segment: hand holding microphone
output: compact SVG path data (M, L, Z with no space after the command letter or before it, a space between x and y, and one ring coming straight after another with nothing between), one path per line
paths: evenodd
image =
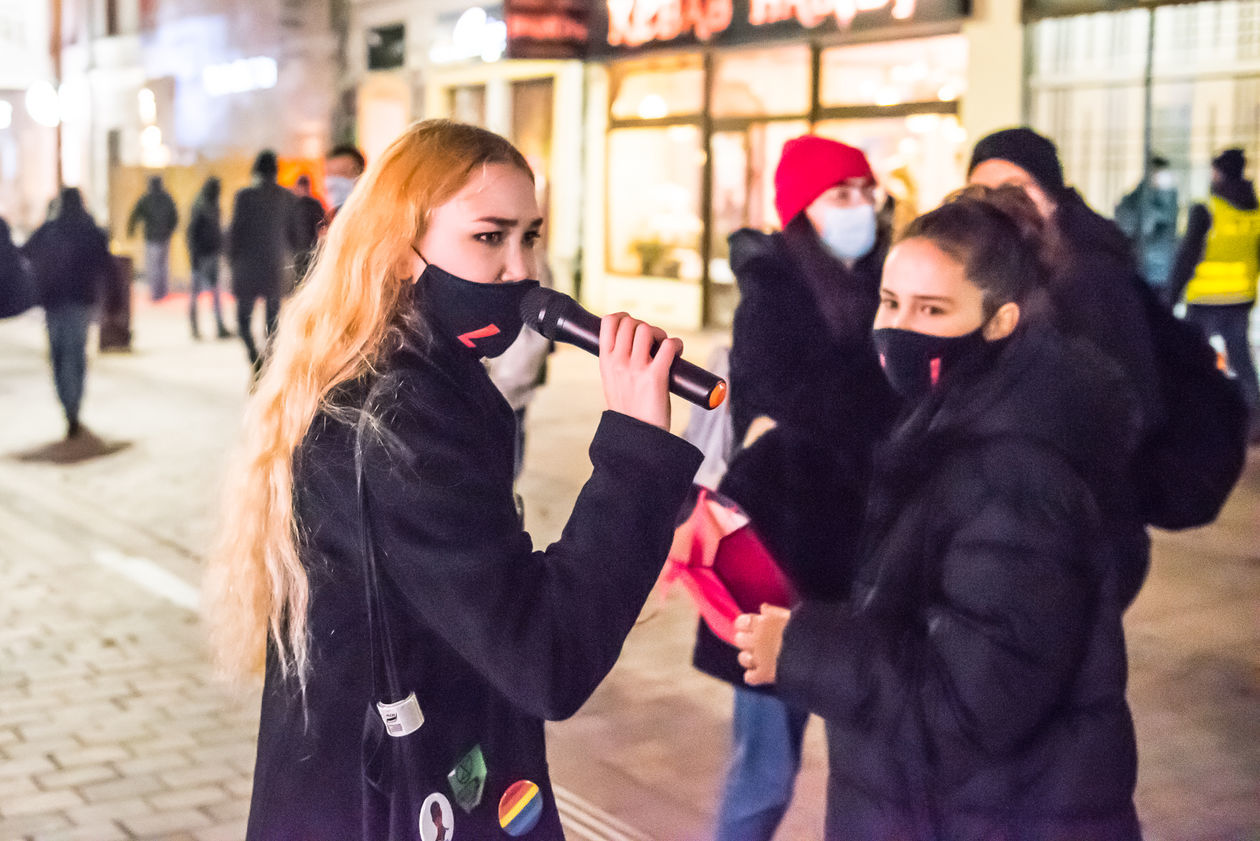
M678 357L681 343L676 340L664 341L664 332L622 314L600 318L587 311L571 298L557 291L541 287L532 290L522 299L521 312L524 323L547 338L572 344L601 357L601 373L605 381L605 393L613 409L668 428L668 399L664 401L663 423L643 417L636 411L627 411L612 405L612 400L621 398L609 393L610 375L623 382L615 388L619 394L638 389L623 387L632 370L655 371L654 376L668 377L668 391L707 409L716 408L726 397L727 385L723 379ZM660 411L647 412L660 419ZM605 363L606 355L612 364Z

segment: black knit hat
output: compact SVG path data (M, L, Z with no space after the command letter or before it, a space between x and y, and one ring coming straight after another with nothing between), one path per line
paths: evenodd
M1056 196L1066 190L1062 169L1054 143L1028 128L1020 127L994 132L981 139L974 148L968 170L969 175L980 164L987 160L998 159L1014 164L1028 172L1047 193Z
M1231 148L1223 151L1213 159L1212 166L1228 179L1233 180L1242 179L1246 163L1245 152L1240 148Z

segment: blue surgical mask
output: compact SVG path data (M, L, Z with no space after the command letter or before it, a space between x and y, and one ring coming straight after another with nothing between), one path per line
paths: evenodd
M841 260L857 260L867 255L873 249L876 239L876 213L872 204L860 204L848 207L827 207L823 214L823 226L820 236L822 243L833 256Z
M325 178L325 191L331 208L340 208L348 198L356 182L356 179L338 175L330 175Z

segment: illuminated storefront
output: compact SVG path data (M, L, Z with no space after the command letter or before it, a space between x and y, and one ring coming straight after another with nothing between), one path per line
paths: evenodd
M588 68L587 187L584 276L589 279L584 298L599 309L625 309L674 327L720 326L728 323L738 299L726 247L727 236L741 226L774 229L773 172L784 142L810 130L864 148L886 191L895 198L897 220L910 217L961 184L969 144L958 113L969 84L969 42L962 25L968 9L964 0L912 0L800 3L783 0L697 0L670 4L607 0L607 19L592 27L591 49L599 61Z
M486 127L511 139L533 166L546 219L544 248L556 288L574 292L579 269L582 191L581 149L583 106L583 68L579 58L586 43L584 0L533 2L525 0L478 5L462 0L424 2L356 2L352 17L353 66L361 70L356 90L357 138L370 160L415 119L444 117Z
M1137 4L1083 0L1027 0L1024 11L1029 21L1030 45L1029 111L1032 124L1057 140L1068 177L1095 206L1107 213L1143 176L1148 126L1150 151L1169 160L1185 205L1208 194L1211 158L1224 147L1241 146L1254 163L1260 157L1260 0L1225 0L1136 8Z

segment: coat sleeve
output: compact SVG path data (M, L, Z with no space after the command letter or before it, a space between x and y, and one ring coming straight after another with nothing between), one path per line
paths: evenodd
M594 472L582 490L560 539L543 551L534 550L515 513L509 478L488 477L478 466L486 460L474 435L438 412L417 406L392 453L381 446L368 447L366 467L378 561L420 623L439 635L500 692L530 714L555 721L573 715L614 665L623 643L660 572L672 538L675 519L701 458L693 446L659 429L615 412L605 412L589 450Z
M1174 303L1180 300L1185 288L1191 280L1204 252L1207 236L1211 227L1211 216L1206 206L1202 204L1195 204L1190 210L1186 232L1179 245L1169 281L1171 300Z
M919 731L940 756L954 749L998 755L1017 749L1056 708L1080 662L1096 595L1083 541L1083 524L1093 516L1086 491L1071 471L1056 458L1025 459L1018 467L974 502L974 510L937 535L941 545L939 558L924 558L922 563L940 564L936 574L928 573L930 595L913 615L892 611L877 612L862 605L808 602L793 610L778 663L779 694L832 721L888 733ZM1060 489L1050 498L1045 488Z

